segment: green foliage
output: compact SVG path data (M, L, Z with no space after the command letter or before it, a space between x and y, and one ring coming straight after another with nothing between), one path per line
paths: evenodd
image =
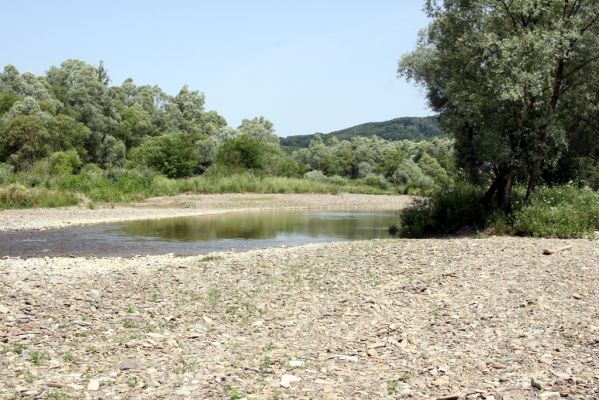
M542 237L558 237L562 238L583 237L592 234L595 230L599 230L599 193L588 188L579 188L572 185L564 185L552 188L546 187L541 188L535 192L529 204L516 211L513 217L513 226L511 231L522 235Z
M421 33L416 50L402 58L399 65L399 74L425 86L431 107L440 114L444 125L456 140L456 159L471 181L482 186L492 181L484 201L486 207L495 204L508 211L512 204L512 189L515 183L527 180L531 188L543 178L551 182L563 156L584 155L591 158L597 155L598 145L569 150L597 135L597 106L599 98L599 65L597 58L599 45L599 2L568 2L525 0L511 2L478 0L456 2L446 1L427 1L425 8L431 20L429 27Z
M24 208L47 207L59 207L75 205L79 202L79 197L74 193L56 190L52 190L35 188L26 188L20 185L8 185L10 186L0 188L0 209Z
M194 175L198 170L199 162L194 145L195 140L198 136L183 132L178 132L155 137L148 138L138 147L132 150L130 157L136 165L141 165L152 168L162 173L168 177L175 178L186 177Z
M266 158L268 154L269 146L260 140L247 135L241 135L224 143L217 154L216 159L217 163L227 165L238 168L253 170L261 170L265 168L266 164Z
M0 115L1 115L5 113L10 110L10 109L13 105L15 103L21 99L20 97L8 91L5 91L0 93Z
M66 151L57 152L51 155L49 159L49 168L51 173L55 175L69 175L74 173L82 164L78 154L75 150L70 150Z
M415 140L430 139L434 137L444 136L446 134L440 129L438 117L403 117L387 121L381 122L374 122L362 124L356 126L326 134L300 135L284 137L280 139L282 146L294 148L307 148L316 135L319 135L328 140L333 137L339 140L351 140L353 137L360 136L370 137L375 136L391 141L406 140Z
M378 186L387 187L391 181L400 193L420 194L427 194L436 189L453 185L453 159L452 140L445 138L436 138L431 141L389 141L375 137L369 138L355 137L350 141L340 141L333 139L326 144L319 135L310 144L309 149L301 149L294 152L293 156L300 165L304 165L312 171L318 171L326 176L334 176L338 175L348 178L357 179L369 177L370 182L378 181Z
M452 187L436 192L429 199L420 200L413 206L401 212L401 220L400 235L404 237L420 237L429 235L446 234L455 232L465 226L483 227L485 221L484 212L479 202L483 192L474 186L460 182Z
M49 135L41 118L33 115L19 115L9 120L10 121L0 126L0 162L7 162L16 167L17 170L23 170L30 166L36 161L46 156L50 153L50 147L48 144Z
M430 235L453 233L465 227L488 232L494 234L512 234L541 237L578 238L592 235L599 227L599 193L588 188L569 185L541 188L534 193L529 203L524 202L524 188L517 188L514 213L509 213L499 210L485 212L480 202L483 193L478 187L469 184L459 183L454 188L436 193L428 200L422 200L413 207L402 212L400 234L405 237L420 237Z

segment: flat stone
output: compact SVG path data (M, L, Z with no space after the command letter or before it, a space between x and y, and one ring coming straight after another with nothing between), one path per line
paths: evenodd
M301 367L304 366L304 361L298 360L290 360L288 364L289 364L290 367L295 368Z
M100 387L100 381L97 379L91 379L87 387L87 390L92 391L98 391Z
M301 378L293 375L285 374L281 376L280 385L281 386L285 388L289 388L290 387L292 383L296 383L301 381Z
M558 392L544 392L539 395L539 399L542 400L549 400L560 399L561 397L560 393Z
M138 364L137 360L133 359L128 359L124 361L119 365L119 369L124 371L125 370L130 370L138 368Z

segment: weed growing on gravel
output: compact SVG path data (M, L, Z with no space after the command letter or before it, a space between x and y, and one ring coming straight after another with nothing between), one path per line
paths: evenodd
M73 354L69 352L67 352L63 354L63 361L67 363L73 363L75 362L75 358Z
M225 393L229 400L240 400L244 397L243 396L240 392L238 392L236 388L230 385L227 385L225 389Z
M71 398L65 393L61 391L50 391L44 396L44 400L67 400Z
M47 361L49 360L49 356L47 352L43 351L32 351L30 354L30 360L34 365L39 366L43 364Z
M134 321L127 319L123 321L123 327L128 329L132 329L137 327L136 323Z
M398 382L396 380L392 380L387 382L387 394L390 395L394 395L397 393L399 386Z
M221 256L207 255L208 256L204 256L198 261L202 262L206 262L215 261L223 258Z
M210 305L214 308L218 303L220 295L218 289L214 288L210 288L208 291L208 300Z
M34 381L34 377L32 373L28 371L24 373L23 378L27 383L32 384Z
M15 354L21 355L25 349L25 346L21 344L15 344L11 349L11 351Z

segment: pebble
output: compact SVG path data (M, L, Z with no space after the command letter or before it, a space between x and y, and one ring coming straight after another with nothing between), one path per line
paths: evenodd
M553 400L560 399L561 397L560 393L558 392L544 392L539 395L539 399L542 400Z
M97 379L91 379L87 387L87 390L92 391L98 391L100 387L100 381Z
M293 375L287 374L285 374L281 376L280 385L281 387L288 388L290 387L292 383L296 383L301 381L301 378Z

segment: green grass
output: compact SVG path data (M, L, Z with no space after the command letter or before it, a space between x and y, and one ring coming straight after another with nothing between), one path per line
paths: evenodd
M11 185L9 186L0 188L0 210L7 209L45 207L61 207L75 205L79 203L79 197L74 193L61 190L53 190L41 188L27 188L21 185Z
M214 194L221 193L325 193L333 194L346 193L389 194L396 193L393 189L383 188L368 180L353 180L337 177L328 178L322 182L317 182L306 179L259 175L248 172L238 172L230 175L210 174L184 179L170 179L150 170L137 168L130 169L118 168L106 171L87 165L79 174L54 176L25 172L14 174L0 190L0 209L42 207L57 207L75 205L84 197L90 199L89 208L96 208L97 204L108 203L138 201L150 197L174 195L184 193Z
M485 213L479 202L483 192L478 188L465 184L459 184L450 190L434 194L429 200L424 200L415 206L403 212L401 218L400 235L404 237L420 237L453 233L463 227L470 226L476 230L492 234L504 234L524 236L566 238L580 238L593 236L595 231L599 229L599 192L585 187L578 187L574 185L566 185L551 187L542 187L534 192L529 202L525 204L523 200L526 188L518 187L514 192L513 213L497 211L489 214Z

